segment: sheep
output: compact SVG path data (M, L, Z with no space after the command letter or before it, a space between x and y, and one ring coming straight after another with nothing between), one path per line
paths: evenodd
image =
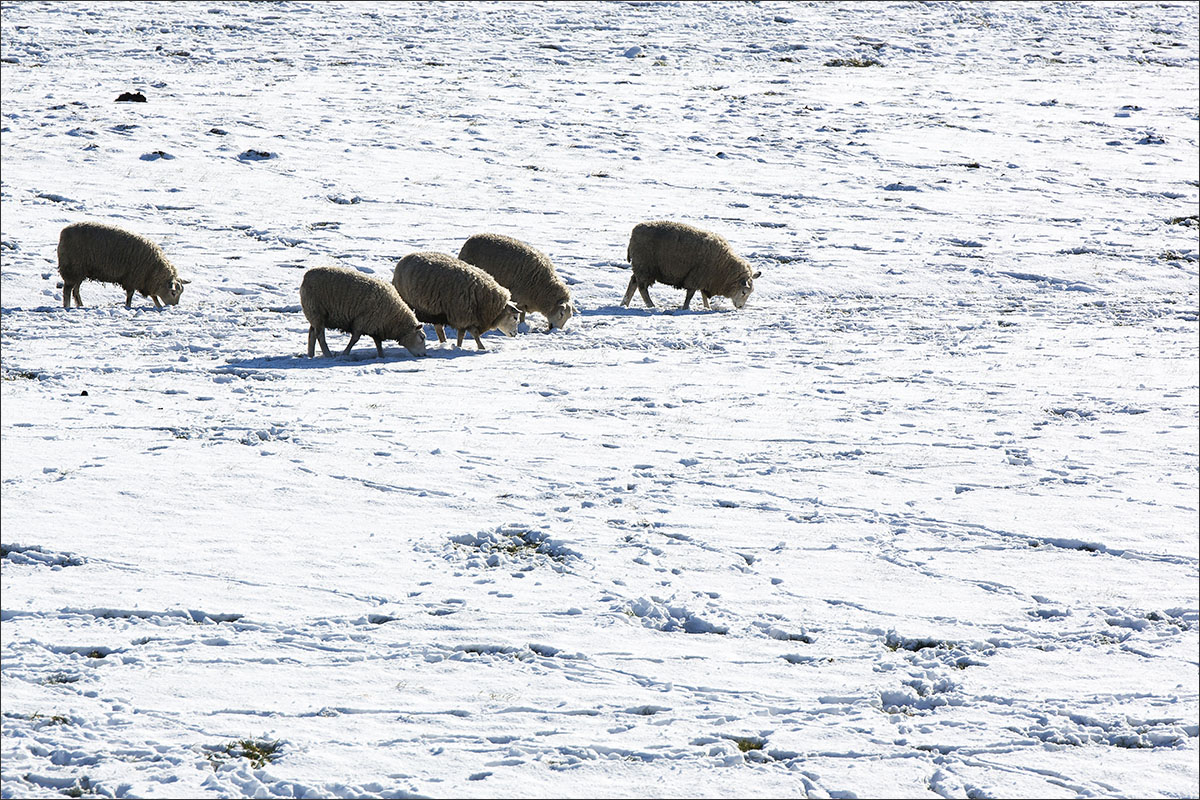
M727 241L719 235L681 223L668 221L654 221L637 224L633 229L627 251L627 259L631 265L633 273L621 305L628 306L635 290L639 291L646 307L654 307L647 289L657 281L686 290L683 308L688 309L696 290L701 292L705 308L711 308L709 301L712 296L728 296L736 309L742 308L753 290L753 281L762 273L753 271L748 262L735 254Z
M449 325L457 330L457 346L461 347L466 331L471 333L479 350L485 350L479 335L496 328L511 337L517 334L519 311L511 301L510 292L484 271L447 254L432 252L416 252L405 256L395 265L393 284L402 298L411 305L418 320L433 324L440 343L447 342L443 325Z
M118 284L126 291L126 307L130 308L135 292L152 298L157 309L163 308L163 304L176 305L188 280L182 279L159 245L142 236L108 224L88 221L71 224L62 229L57 249L58 270L63 280L63 308L69 308L72 295L78 308L83 306L79 288L85 279Z
M518 240L498 234L485 233L472 236L462 246L458 258L487 272L502 286L509 290L513 301L520 311L520 322L524 322L528 311L544 314L548 323L547 332L564 327L575 311L567 286L558 275L550 259L542 252Z
M341 267L316 267L306 271L299 286L302 311L310 324L307 350L309 359L314 357L315 344L319 343L325 357L331 356L325 337L325 328L332 328L350 333L351 338L342 355L347 355L363 334L371 335L381 359L384 355L382 343L384 339L394 339L416 357L426 356L426 349L422 326L392 285L354 270Z

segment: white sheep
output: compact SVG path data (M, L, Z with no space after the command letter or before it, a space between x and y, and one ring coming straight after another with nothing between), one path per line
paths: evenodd
M398 262L394 271L393 284L401 296L413 309L418 320L433 324L440 343L447 341L443 325L449 325L457 331L457 345L461 347L465 332L471 332L479 350L485 349L479 336L489 330L498 329L510 337L516 335L520 311L511 301L510 293L485 272L465 262L446 254L431 252L418 252L407 255Z
M426 349L422 326L392 285L354 270L341 267L315 267L305 272L300 287L301 308L310 325L307 351L310 358L314 356L315 344L319 343L325 357L331 355L325 339L325 328L331 328L349 333L352 337L342 355L348 354L363 334L372 336L380 359L384 355L382 341L395 340L415 356L426 356Z
M59 272L63 280L63 306L69 308L72 294L77 307L82 307L80 285L85 279L118 284L126 291L126 307L130 308L135 292L152 298L157 308L178 303L187 280L181 278L158 244L142 236L108 224L88 221L68 225L61 231L57 251Z
M524 322L527 312L542 313L548 321L547 333L556 327L563 328L575 312L567 286L558 275L550 259L542 252L518 240L498 234L486 233L472 236L462 246L458 258L487 272L502 286L510 291L512 300L521 312L519 322Z
M627 251L627 257L633 273L621 305L627 307L636 289L647 306L654 307L647 289L658 281L687 291L682 308L687 309L696 290L701 292L705 308L711 308L709 301L712 296L728 296L736 308L742 308L753 290L753 281L762 273L753 271L748 262L735 254L727 241L721 236L686 224L669 221L655 221L637 224L633 229Z

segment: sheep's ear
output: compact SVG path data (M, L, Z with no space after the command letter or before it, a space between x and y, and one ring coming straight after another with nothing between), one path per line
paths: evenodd
M184 279L180 278L180 283L184 284L188 284L192 282L190 279Z
M759 278L761 275L761 271L760 271L753 273L752 278L755 279Z

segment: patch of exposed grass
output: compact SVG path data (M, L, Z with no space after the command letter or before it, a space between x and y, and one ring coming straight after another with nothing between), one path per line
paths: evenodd
M889 632L884 643L887 648L894 652L900 650L915 652L925 649L943 649L948 650L957 648L954 642L928 638L903 638L893 632Z
M549 541L546 535L537 531L513 528L500 530L501 536L483 535L479 537L472 536L452 537L452 546L458 549L477 552L487 557L487 565L491 567L499 566L506 559L528 561L538 557L544 557L559 564L564 564L570 556L578 555Z
M65 716L59 715L52 715L48 716L35 712L29 716L30 721L37 722L43 722L47 725L66 725L71 724L71 720Z
M76 675L70 675L63 673L55 673L42 680L43 685L60 685L74 683L79 681L80 677Z
M499 545L492 548L491 552L499 552L514 557L531 556L541 551L541 547L540 543L532 542L522 539L512 538L508 543Z
M761 751L765 746L767 740L756 737L732 737L732 741L736 744L739 750L743 753L757 750Z
M243 739L231 742L221 746L210 746L205 748L210 752L205 753L205 757L213 766L215 771L221 764L231 759L242 758L248 760L254 769L260 769L281 757L282 741L269 739Z
M90 782L90 779L86 776L82 776L76 780L72 786L65 788L61 790L62 794L68 797L74 798L78 798L82 797L86 794L91 795L94 793L94 788Z
M854 57L850 58L836 58L825 62L823 66L830 67L857 67L861 68L874 66L883 67L882 62L872 58L867 58Z

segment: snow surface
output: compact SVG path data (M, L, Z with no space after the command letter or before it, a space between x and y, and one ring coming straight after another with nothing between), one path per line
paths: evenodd
M3 796L1080 796L1197 796L1198 787L1198 32L1197 4L629 4L4 3L2 8ZM537 314L515 340L488 333L485 353L435 344L418 360L391 342L382 361L367 340L348 358L309 360L297 289L304 268L337 262L389 279L395 259L422 248L450 252L482 230L513 235L547 252L571 285L581 314L552 335ZM630 228L661 217L719 231L763 273L746 308L681 311L682 291L654 286L655 309L621 308ZM158 240L191 283L174 309L87 282L82 310L63 311L54 254L59 229L82 218L112 221ZM278 746L267 763L246 756L242 740Z

